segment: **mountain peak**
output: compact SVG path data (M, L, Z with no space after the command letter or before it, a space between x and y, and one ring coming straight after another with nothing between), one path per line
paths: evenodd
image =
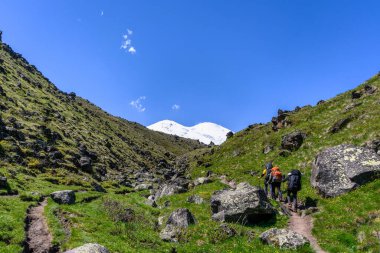
M217 145L222 144L226 139L226 134L231 131L224 127L214 123L210 122L204 122L190 127L184 126L174 121L170 120L163 120L148 126L149 129L169 134L191 139L198 140L203 143L208 144L212 142Z

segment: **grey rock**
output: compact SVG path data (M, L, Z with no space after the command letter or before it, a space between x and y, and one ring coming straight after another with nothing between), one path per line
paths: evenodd
M225 220L225 211L223 211L225 210L221 211L217 213L212 214L212 220L222 222L226 221Z
M195 224L196 222L195 218L187 208L180 208L172 212L168 219L167 224L168 224L184 228L188 227L191 224Z
M183 228L177 227L169 224L165 226L165 227L160 233L160 237L163 241L172 242L178 242L179 238L181 234L184 230Z
M358 103L353 103L346 106L345 109L346 112L352 110L352 109L361 105L362 105L362 102L356 102Z
M252 186L247 183L241 183L237 185L236 190L228 189L217 191L211 196L211 205L212 213L216 214L224 211L224 219L228 222L238 222L243 224L247 223L256 223L260 221L269 219L276 214L272 206L269 202L264 192L261 188Z
M210 183L213 181L210 178L206 177L201 177L196 179L195 179L193 183L195 187L196 186L204 184Z
M56 202L60 204L74 204L75 202L75 192L71 190L65 190L61 191L58 191L51 193L51 198Z
M139 191L151 189L153 188L152 185L148 184L141 184L137 185L134 189L137 191Z
M308 239L302 235L290 230L286 229L281 229L273 228L266 231L260 235L260 239L265 243L271 245L282 248L285 248L296 249L309 243Z
M189 196L187 199L187 202L192 203L198 204L202 204L204 200L200 196L196 195L191 195L193 196Z
M187 183L181 184L174 182L164 183L166 184L161 185L155 193L155 199L157 200L161 198L161 197L168 196L175 194L182 193L186 192L188 190L188 186L189 182L187 180Z
M352 145L343 144L341 145L326 149L319 153L313 163L312 167L311 184L317 189L319 193L326 197L334 197L343 194L352 190L359 186L364 184L380 176L380 157L373 150Z
M184 208L180 208L171 213L166 223L166 227L162 230L160 234L160 238L165 241L177 242L180 235L190 224L195 224L196 222L195 218L194 217L188 209Z
M68 251L64 252L65 253L110 253L105 247L98 244L92 243L88 243L84 245Z
M263 153L266 154L270 153L272 151L274 147L272 145L268 145L263 149Z
M282 140L281 147L286 150L293 151L297 150L302 144L305 138L306 138L306 134L302 132L298 131L294 132L293 132L282 137Z

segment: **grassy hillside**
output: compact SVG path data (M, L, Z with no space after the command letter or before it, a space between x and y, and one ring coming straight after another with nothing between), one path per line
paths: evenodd
M9 164L22 166L35 171L43 170L47 167L62 168L72 172L96 175L100 178L106 174L106 179L118 178L115 175L125 172L129 173L143 169L151 171L155 169L160 161L165 160L170 165L175 158L201 146L198 142L151 131L141 125L108 114L88 101L77 96L73 93L68 94L59 90L34 67L8 46L2 43L0 54L0 80L1 94L0 98L2 135L0 145L3 167ZM79 161L81 156L91 157L91 166L79 166ZM86 154L81 154L80 148L83 144L87 147Z
M380 248L380 242L374 232L380 230L380 184L379 180L364 186L353 192L334 199L322 199L310 185L311 164L318 152L325 148L344 143L363 145L366 141L380 139L380 75L376 75L355 89L339 95L314 107L306 106L289 113L287 117L287 126L276 131L272 130L273 123L253 125L236 134L219 147L214 148L212 154L208 155L199 163L209 165L206 167L193 165L193 176L203 175L208 169L219 174L224 174L239 181L248 181L255 185L264 184L256 176L252 177L251 174L260 174L266 161L273 160L283 171L287 172L295 168L299 169L304 173L303 182L303 189L300 194L302 202L316 202L323 212L316 215L315 227L314 231L322 247L331 252L377 252ZM281 153L281 141L283 136L294 131L301 131L306 133L306 139L298 150L288 153ZM356 99L352 99L352 91L364 91L366 84L378 89L372 94L368 94ZM341 119L350 119L348 124L339 131L332 133L330 128ZM270 146L274 149L265 155L264 148Z

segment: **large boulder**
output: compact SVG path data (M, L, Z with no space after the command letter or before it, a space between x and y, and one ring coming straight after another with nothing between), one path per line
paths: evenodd
M165 227L160 233L160 238L165 241L178 242L178 239L182 232L191 224L195 224L197 222L196 221L194 217L188 209L184 208L180 208L171 213L171 214L168 219Z
M251 223L255 223L269 219L275 214L275 212L272 206L269 202L265 193L261 188L252 186L247 183L239 183L235 190L231 189L226 189L214 192L214 193L211 197L211 208L215 220L224 220L228 222L238 222L244 224L248 222Z
M302 132L298 131L294 132L293 132L282 137L282 141L281 145L282 149L293 151L297 150L302 144L305 138L306 138L306 134Z
M266 231L260 235L260 239L265 243L271 245L282 248L285 248L296 249L304 245L309 243L308 239L302 235L290 230L286 229L281 229L273 228Z
M359 147L352 145L343 144L335 147L327 148L318 154L312 166L311 184L325 197L334 197L350 191L380 176L380 157L372 150L367 148Z
M71 190L65 190L61 191L58 191L51 193L51 198L56 202L60 204L74 204L75 202L75 192Z
M110 253L105 247L98 244L90 243L88 243L84 245L68 251L67 251L63 253Z

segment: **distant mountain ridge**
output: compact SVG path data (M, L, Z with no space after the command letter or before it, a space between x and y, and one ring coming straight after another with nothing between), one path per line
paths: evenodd
M208 144L212 142L217 145L222 144L226 140L226 136L231 130L217 124L209 122L205 122L189 127L184 126L174 121L168 120L163 120L149 126L147 127L152 130L157 131L190 139L198 140L203 143Z

